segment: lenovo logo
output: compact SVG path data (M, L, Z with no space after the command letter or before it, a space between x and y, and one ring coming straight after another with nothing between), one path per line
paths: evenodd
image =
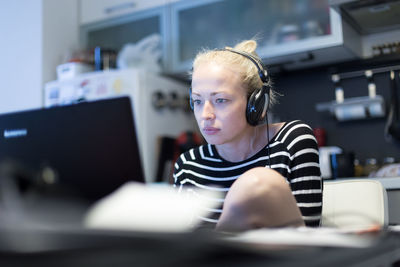
M4 138L15 138L20 137L27 136L28 131L26 130L28 129L13 129L9 130L5 129L3 134Z

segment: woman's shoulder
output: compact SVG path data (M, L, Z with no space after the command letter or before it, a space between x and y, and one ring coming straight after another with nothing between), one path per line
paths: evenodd
M271 147L276 150L282 150L287 151L290 155L294 155L298 152L301 151L305 152L306 151L317 155L318 147L317 142L312 129L308 124L303 121L299 120L292 120L294 121L285 122L279 132L273 140Z
M214 152L216 151L213 145L208 144L204 144L190 149L180 154L180 155L176 161L180 164L184 164L188 162L197 162L206 159L215 159L216 161L218 155Z
M316 139L313 133L313 130L308 124L301 120L294 120L285 123L282 127L277 135L274 140L285 145L289 151L293 148L300 149L303 147L316 147L317 143Z
M313 130L310 126L310 125L305 122L301 120L291 120L293 121L286 122L283 124L276 137L277 140L283 141L290 137L295 138L298 136L302 135L309 134L313 135Z

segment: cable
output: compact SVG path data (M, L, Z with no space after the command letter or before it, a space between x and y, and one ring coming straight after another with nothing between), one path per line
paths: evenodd
M270 141L269 129L268 114L266 114L265 117L266 117L267 131L267 139L268 141L267 146L267 150L269 163L269 167L271 170L271 165L270 150L270 143L271 139Z

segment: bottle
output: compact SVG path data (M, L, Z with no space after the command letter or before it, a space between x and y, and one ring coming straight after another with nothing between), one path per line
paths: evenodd
M368 81L368 94L370 98L375 98L376 96L376 85L373 79L373 74L372 70L366 70L365 73L365 75Z
M379 168L376 158L367 158L366 161L364 169L364 175L369 177L373 177L375 175Z
M364 168L360 162L360 160L359 159L355 159L354 162L354 176L356 177L360 177L364 176Z
M335 98L337 103L343 103L344 101L344 92L342 87L340 83L340 76L337 74L335 74L331 76L331 78L335 86Z

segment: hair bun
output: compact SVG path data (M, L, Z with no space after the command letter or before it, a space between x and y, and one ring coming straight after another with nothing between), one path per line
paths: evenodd
M241 51L248 52L246 53L254 54L257 47L257 42L254 40L246 40L241 42L234 47L234 49Z

